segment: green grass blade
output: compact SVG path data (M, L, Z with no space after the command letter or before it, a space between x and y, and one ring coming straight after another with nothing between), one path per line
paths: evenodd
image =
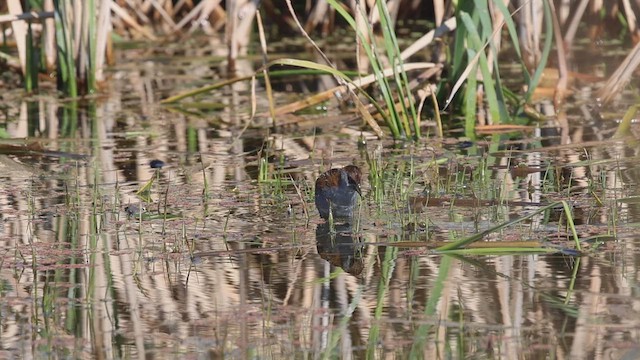
M578 235L575 226L573 219L573 214L569 205L568 202L563 200L561 202L563 206L567 220L568 225L574 239L575 245L577 250L581 251L581 247Z
M325 64L321 64L306 60L295 59L287 58L281 58L269 62L267 65L269 67L276 65L294 66L309 69L321 71L328 73L343 80L348 83L352 83L352 80L345 74L343 72Z

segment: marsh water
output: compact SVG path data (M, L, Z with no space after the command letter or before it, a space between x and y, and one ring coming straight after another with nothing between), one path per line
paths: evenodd
M0 203L1 218L0 355L4 358L417 358L571 358L632 359L640 356L639 250L638 143L629 138L613 139L619 113L606 121L591 115L593 99L583 84L564 119L554 118L526 129L480 134L477 139L462 140L454 127L444 138L401 143L374 138L359 121L321 108L303 116L308 121L265 126L266 96L257 95L257 116L251 119L251 84L239 83L172 107L158 104L160 99L220 79L218 57L143 49L129 50L112 70L110 82L100 95L75 102L8 92L3 95L3 127L9 139L2 141ZM324 170L349 164L360 165L365 175L362 198L354 222L330 227L319 217L313 203L313 182ZM521 244L512 253L435 253L435 247L528 215L527 220L487 234L484 243ZM559 199L569 203L583 251L577 257L562 206L536 212ZM294 101L309 83L276 82L279 103ZM527 244L545 247L549 252L526 253ZM238 68L256 69L259 65L241 61ZM163 167L150 167L151 160L162 160Z

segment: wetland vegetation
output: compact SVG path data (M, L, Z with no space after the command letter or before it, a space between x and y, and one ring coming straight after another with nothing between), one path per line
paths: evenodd
M631 0L597 1L305 1L130 1L10 0L0 5L3 42L0 51L0 178L0 322L0 355L5 358L502 358L506 359L571 358L635 358L640 351L638 299L640 262L637 246L638 203L637 68L640 55L637 4ZM315 180L329 169L357 165L363 172L342 177L357 203L345 220L317 213Z

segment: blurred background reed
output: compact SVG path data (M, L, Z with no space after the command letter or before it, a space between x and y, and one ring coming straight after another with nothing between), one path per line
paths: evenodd
M354 69L362 75L372 74L379 99L365 97L371 91L368 84L352 84L348 96L357 103L369 104L373 108L357 107L364 118L377 113L395 139L420 138L421 111L427 103L432 118L440 118L439 110L454 107L464 114L466 133L472 135L477 125L517 123L521 114L525 114L546 69L551 62L558 73L552 96L556 107L564 102L571 69L566 65L572 55L569 50L573 42L588 39L596 43L608 31L629 44L639 39L638 20L639 2L631 0L607 1L477 1L451 2L442 0L424 1L299 1L286 6L281 2L268 1L170 0L96 0L82 1L60 0L9 0L0 6L3 41L0 67L21 73L26 91L39 89L39 79L55 79L56 87L64 96L75 97L95 93L106 79L104 70L113 60L113 41L145 41L157 43L179 41L196 33L218 35L223 32L227 48L227 68L232 79L238 56L245 56L256 33L255 13L260 10L266 26L266 41L288 37L311 40L350 27L357 44ZM599 91L598 98L604 106L627 84L640 60L640 47L628 46L627 57ZM501 51L506 42L520 69L524 92L518 93L504 85L500 65ZM397 24L423 20L431 24L415 42L402 48L398 44ZM425 71L418 81L407 76L407 66L412 66L412 56L428 47L431 64L413 67ZM313 62L335 68L330 58ZM292 62L292 66L309 67L303 63ZM324 51L317 46L314 51Z

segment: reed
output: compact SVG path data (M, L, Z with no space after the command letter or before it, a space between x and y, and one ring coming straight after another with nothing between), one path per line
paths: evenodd
M55 25L56 31L56 47L58 55L58 65L57 69L58 83L58 88L64 92L67 96L74 97L78 97L78 85L76 75L76 64L74 61L73 40L72 27L73 11L69 0L59 0L54 2L54 7L56 14L56 21Z
M18 50L18 54L24 79L24 85L27 92L38 89L38 73L55 64L59 90L69 97L74 97L95 92L99 81L103 79L102 70L105 60L111 28L110 13L112 2L107 0L97 3L93 0L82 2L67 0L47 0L40 2L27 2L24 14L19 0L10 0L8 3L10 12L14 17L0 20L0 22L11 21ZM52 28L48 23L36 34L32 26L32 21L41 21L54 17L54 24ZM35 55L40 53L44 61L40 64L40 57Z
M356 16L362 17L359 22L346 11L340 2L333 0L327 0L330 5L349 25L355 31L358 42L364 50L376 80L384 105L384 110L378 109L380 113L395 139L420 138L420 122L418 118L414 100L405 70L393 24L390 18L386 3L380 1L376 2L376 8L380 21L384 40L383 44L384 54L371 42L374 38L373 25L363 11L359 11L357 6L355 10ZM388 59L393 74L391 83L384 74L384 58ZM394 90L398 90L398 97L394 96Z
M433 6L435 25L457 26L450 59L443 60L441 65L450 69L451 76L441 83L451 85L439 87L438 99L450 99L440 103L449 108L452 101L465 117L466 135L472 137L477 124L494 124L510 122L530 102L555 45L561 70L565 75L557 85L556 103L560 104L564 95L566 73L564 44L570 44L580 35L578 25L587 16L597 19L617 17L629 36L633 38L640 36L635 9L629 0L622 0L623 7L604 6L604 3L587 7L588 2L583 0L573 5L571 14L557 14L555 8L562 12L560 1L525 2L476 0L472 2L453 2L433 1L427 6ZM198 29L211 33L228 26L227 33L234 37L229 57L235 59L239 47L245 47L252 35L250 30L258 2L249 1L239 10L240 3L230 2L225 9L218 1L184 2L131 0L126 2L57 0L27 1L23 10L21 0L8 0L5 6L10 15L0 15L0 23L11 22L25 87L29 92L38 89L38 73L55 64L59 89L67 96L74 97L95 92L104 75L102 71L110 52L110 37L112 29L125 38L159 39L157 35L178 33L188 34ZM296 11L304 11L305 26L299 25L306 35L322 22L324 32L335 30L343 22L319 20L333 18L329 12L337 14L352 29L366 61L356 54L359 70L370 68L380 97L362 99L374 106L395 139L416 139L422 136L420 116L416 109L415 88L408 80L406 64L407 54L400 51L395 25L399 15L397 3L378 1L367 6L363 2L351 8L336 0L328 0L329 6L317 6L311 9L295 4ZM499 63L502 37L506 32L520 63L526 92L516 97L517 107L508 108ZM637 46L598 94L603 103L608 103L620 92L640 63ZM355 101L357 107L372 128L376 125L372 116L359 99ZM273 15L274 4L268 0L263 3L266 15ZM265 18L277 26L293 26L282 19ZM401 1L403 7L416 9L422 2ZM263 67L260 71L269 87L266 56ZM261 30L260 41L264 50L268 34ZM352 90L357 97L367 97L362 89ZM439 119L438 102L432 100L435 116ZM240 10L246 15L241 20L235 19ZM376 30L381 36L380 45L375 42ZM54 25L31 26L43 21ZM391 69L391 76L385 75L384 68ZM454 18L445 20L446 14L455 14ZM275 118L274 107L270 105L271 116ZM1 58L12 58L0 52ZM336 68L329 62L323 66ZM461 88L463 96L456 96Z
M439 247L436 250L441 253L446 254L454 253L459 254L496 254L513 253L536 252L556 252L560 250L556 248L540 247L500 247L498 242L495 247L479 249L463 249L467 245L480 240L489 235L505 228L522 222L540 213L562 206L565 216L568 230L570 231L570 237L573 238L576 250L581 252L581 243L574 224L571 208L566 201L558 201L545 206L522 217L508 221L476 234L447 244Z

